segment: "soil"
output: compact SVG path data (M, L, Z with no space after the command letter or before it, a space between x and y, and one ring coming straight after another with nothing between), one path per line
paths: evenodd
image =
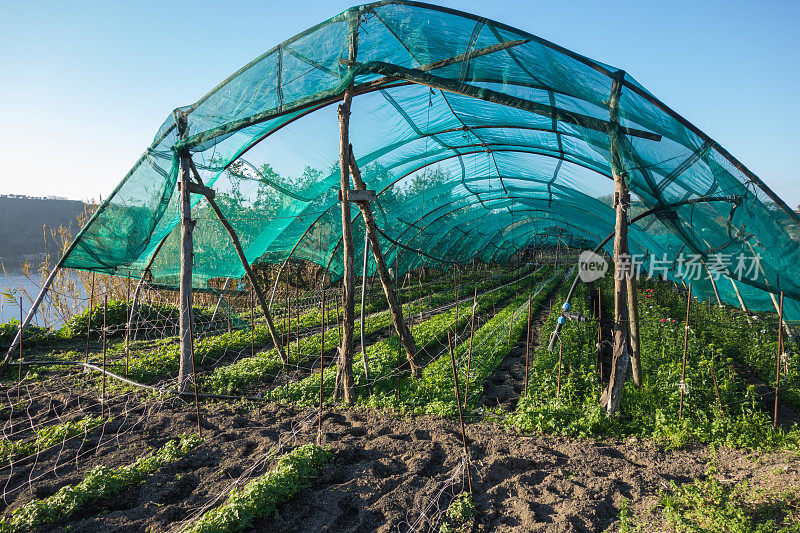
M615 523L624 497L632 501L632 511L645 515L657 501L658 491L704 476L711 452L704 446L666 453L651 443L598 441L524 435L487 420L467 425L466 431L477 514L467 531L604 531ZM254 524L253 531L437 531L441 517L452 498L467 486L462 467L463 448L458 422L429 416L402 417L382 412L329 408L324 411L321 440L335 452L313 485L280 507L277 515ZM181 459L160 469L141 486L130 489L69 521L71 531L172 531L196 517L204 507L224 497L240 478L243 482L266 471L274 462L267 454L317 440L317 412L278 405L202 403L201 408L204 443ZM106 407L115 417L104 426L15 465L13 474L7 467L2 471L8 508L53 494L62 486L79 481L94 465L118 466L129 463L177 434L197 431L194 405L177 400L161 401L127 393L107 403ZM748 479L771 486L797 484L800 462L795 454L781 453L757 455L738 450L719 450L718 468L732 484ZM69 391L54 398L36 397L24 414L14 418L32 423L60 409L64 417L80 412L99 414L99 405L88 402L92 390ZM67 523L58 523L41 531L61 531Z
M513 411L516 407L519 399L524 393L524 379L526 367L526 354L532 354L540 347L540 336L548 332L543 332L542 327L550 313L551 306L554 304L559 284L546 297L543 302L531 317L530 341L530 350L526 349L527 336L523 335L522 339L512 348L508 354L484 383L484 392L479 404L487 408L494 408L499 407L507 411Z

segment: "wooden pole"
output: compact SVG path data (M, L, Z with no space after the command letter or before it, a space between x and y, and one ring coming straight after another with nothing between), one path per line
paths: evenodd
M369 238L368 233L365 229L365 233L362 272L362 284L360 308L360 341L362 356L362 361L364 369L366 382L367 382L369 393L372 394L372 387L369 366L369 361L365 346L365 317L366 299L367 277L367 272L369 245ZM362 218L364 218L365 227L367 224L362 211Z
M747 308L740 293L736 284L733 278L729 278L741 307L741 308L745 315L746 321L747 319L748 324L752 324L748 309Z
M602 329L602 289L600 285L598 285L598 312L597 317L598 321L597 340L597 369L599 374L600 382L603 383L603 369L602 352L603 348Z
M21 388L22 372L23 348L23 342L22 335L20 335L19 346L18 373L17 403L20 399ZM19 301L20 311L20 331L22 330L23 318L23 299L21 296Z
M101 417L105 409L106 383L107 382L106 369L107 345L107 312L108 296L104 294L103 320L102 343L103 360L102 363L103 374L101 398Z
M85 352L85 362L88 363L89 359L90 342L91 326L91 321L93 312L94 302L95 280L95 274L96 273L92 272L92 276L89 309L87 315L87 334Z
M711 362L710 369L712 374L712 378L715 390L716 397L719 410L723 417L725 417L725 413L722 406L721 400L721 396L719 391L718 384L715 372L714 361L714 356L715 352L713 350L711 356Z
M766 285L770 286L768 279L759 258L759 256L755 251L751 243L748 240L747 243L755 259ZM791 340L794 341L794 336L791 329L786 322L784 322L781 317L781 323L780 323ZM775 309L782 317L782 313L779 309L779 305L774 293L770 292L769 293L771 300Z
M251 347L251 357L254 357L254 305L255 305L252 287L249 292L250 319Z
M456 399L456 403L458 411L462 437L463 448L466 461L466 466L469 490L472 494L472 482L471 478L469 454L466 441L463 417L459 395L459 388L457 372L454 358L453 345L450 334L448 331L448 344L454 379L454 386Z
M340 180L343 262L343 319L342 340L339 350L339 371L343 393L343 397L346 404L350 405L355 401L354 380L352 368L352 354L354 319L354 255L351 224L351 212L348 194L350 187L350 165L349 120L353 95L353 85L352 81L344 91L342 103L338 107L340 150ZM356 61L358 38L358 16L350 16L349 60Z
M300 293L301 293L299 285L296 289L296 310L295 317L296 321L295 325L296 343L296 356L299 362L301 357L300 332L300 317L301 313L300 309L301 305Z
M530 368L530 335L531 325L532 303L532 299L529 295L527 323L526 343L525 366L524 393L524 397L528 397L529 366Z
M609 417L614 415L618 409L623 386L627 373L630 359L626 341L628 324L626 302L627 277L630 275L623 261L628 258L627 224L627 210L629 206L629 195L621 153L622 145L619 121L619 101L625 73L620 69L614 76L609 104L610 116L610 129L609 133L611 160L611 166L615 187L614 205L616 213L614 244L614 262L615 266L614 287L614 343L611 373L608 386L600 400Z
M287 274L287 284L285 296L284 328L285 340L286 351L287 361L290 357L291 343L290 339L291 329L290 294L289 286L288 281L288 271Z
M130 276L128 276L126 282L126 306L128 306L128 319L126 325L125 349L126 371L126 378L129 373L129 348L130 328L132 316L131 314L130 289Z
M684 390L686 386L685 381L685 375L687 359L689 326L689 319L691 299L692 296L691 291L691 282L687 291L686 310L685 327L682 367L680 387L679 422L682 418L682 412L684 401Z
M189 187L191 172L190 160L191 156L187 150L179 154L180 160L180 197L181 229L180 263L181 265L179 299L180 314L179 325L180 351L178 383L178 388L182 393L185 389L191 366L191 357L190 334L192 315L191 311L192 299L193 237L193 230L195 222L191 218L191 200ZM180 115L178 121L178 127L181 137L185 133L187 124L185 115Z
M195 401L197 425L198 431L198 436L202 438L202 432L199 405L199 393L198 389L199 387L196 370L194 357L193 334L192 324L190 324L190 343L192 358L192 376ZM252 294L251 296L251 304L252 302ZM251 312L251 318L252 316L252 310Z
M477 307L477 285L475 288L473 302L470 326L470 334L468 358L468 362L466 378L464 398L464 408L466 408L468 398L471 369L471 365L473 346L475 319L475 315Z
M399 335L401 344L405 350L407 359L409 363L412 375L416 377L420 376L420 369L416 359L416 347L414 339L404 320L402 307L399 303L393 287L390 275L380 245L379 235L372 211L368 202L357 202L365 224L365 230L372 250L382 287L388 304L395 328ZM366 190L366 185L363 180L351 147L349 153L349 162L354 184L357 190ZM367 246L365 242L365 258L366 256Z
M719 307L723 306L717 287L716 282L713 276L705 262L701 260L701 262L706 270L709 277L709 280L712 286L713 291Z
M284 365L288 363L288 359L280 342L280 339L272 319L265 296L244 253L237 235L218 206L214 198L213 191L204 187L202 180L193 163L190 157L188 163L193 171L193 175L202 188L198 192L204 195L209 205L229 235L242 265L255 293L264 314L273 343Z
M557 405L560 398L561 374L562 376L562 353L563 343L559 342L558 370L557 385L557 390L556 403Z
M777 427L778 403L779 382L780 376L780 369L781 359L783 352L783 329L779 326L783 321L783 310L784 294L782 290L780 293L779 315L778 338L778 353L776 357L776 372L775 383L774 406L773 427Z
M627 278L627 298L629 322L630 344L630 356L631 370L633 381L636 387L640 388L642 384L642 374L640 354L640 345L639 324L638 301L637 280L634 273Z
M319 413L318 430L317 443L320 444L322 429L323 390L324 364L325 340L325 328L326 308L324 280L324 275L323 277L323 281L321 307L322 311L321 328L320 361L319 396Z

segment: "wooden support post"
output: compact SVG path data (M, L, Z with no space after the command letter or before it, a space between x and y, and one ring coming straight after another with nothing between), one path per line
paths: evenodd
M712 286L713 291L719 307L722 307L723 305L717 288L716 281L710 270L704 261L700 260L706 270L709 277L709 280Z
M95 278L95 274L96 273L92 272L92 277L90 295L90 299L88 311L87 316L87 333L85 351L85 362L88 363L89 361L90 342L91 328L91 322L94 304Z
M265 296L244 253L237 235L219 208L212 194L205 187L199 174L190 158L188 162L193 172L195 178L202 188L209 206L213 211L226 230L230 237L241 263L250 282L264 314L273 344L278 352L279 356L284 364L288 364L288 359L281 345L279 336L273 322Z
M688 345L689 323L690 306L692 294L691 293L691 282L687 291L686 310L686 315L684 328L685 332L684 337L684 341L682 365L681 381L679 385L680 389L679 418L679 422L682 418L682 412L684 400L684 394L686 386L685 381L685 376L687 359Z
M291 318L290 305L291 307L290 294L288 280L288 271L287 273L287 284L285 296L284 328L285 345L287 361L290 357L291 345L290 337L291 331Z
M191 311L192 299L192 273L194 256L193 251L193 230L195 222L191 218L191 200L189 186L191 179L190 155L187 150L179 154L180 160L180 186L181 240L180 252L181 262L179 300L180 315L179 324L180 351L179 362L178 390L184 392L191 368L191 357L190 334L192 315ZM180 115L178 122L179 131L182 136L185 131L186 127L186 116Z
M603 347L602 328L602 289L598 284L597 317L598 322L597 339L597 349L596 364L599 377L601 384L603 381L603 370L602 351Z
M362 272L362 286L360 308L360 341L362 356L362 361L364 369L366 382L367 382L369 393L372 394L372 387L369 366L369 361L365 346L365 316L366 300L367 278L368 255L369 249L369 240L368 233L365 231ZM366 228L366 219L364 219L365 226Z
M296 345L296 355L299 364L302 354L301 355L300 332L300 321L301 309L300 288L299 285L296 289L296 311L295 316L296 324L295 322Z
M252 287L249 292L250 321L251 358L254 357L254 307L255 305Z
M392 284L391 278L380 245L379 235L372 211L368 202L358 202L357 204L361 212L381 283L388 304L395 328L400 337L400 341L406 353L406 357L410 366L411 374L415 377L420 376L420 369L416 359L416 347L414 339L404 320L402 307L399 303ZM357 190L366 190L366 185L363 180L351 148L349 152L349 162L354 184Z
M130 275L126 279L126 304L128 312L127 315L128 319L126 322L125 352L126 369L125 372L126 378L129 373L129 348L130 328L132 315L131 314L130 289Z
M524 396L527 397L528 395L528 390L530 359L530 341L531 325L532 303L532 298L529 296L528 314L527 321L526 347L525 364L524 389Z
M103 356L102 363L102 370L103 376L102 381L101 404L101 416L103 416L105 409L106 386L107 380L106 369L107 347L107 314L108 296L104 294L103 319L102 344L102 352Z
M202 438L202 432L199 405L199 385L196 372L193 341L193 324L190 324L190 330L189 334L192 360L192 377L195 400L196 414L198 432L198 436Z
M470 471L470 465L469 454L466 441L462 410L459 395L459 390L458 377L454 358L453 343L450 335L448 331L448 344L454 379L454 385L456 400L456 404L458 409L462 438L463 448L466 462L466 466L469 490L472 494L472 483Z
M471 362L472 358L473 344L475 321L475 315L477 307L477 285L475 288L474 294L472 311L470 325L470 334L468 358L468 362L466 378L464 398L464 408L466 408L466 404L468 399L471 370Z
M557 384L557 388L556 405L557 405L560 398L561 377L562 373L562 353L563 343L559 342L558 368Z
M761 264L759 256L755 251L751 243L748 240L747 243L760 270L765 283L768 287L770 285L765 272ZM781 320L780 325L782 325L784 330L792 342L794 342L794 335L791 329L785 321ZM782 317L782 313L779 308L779 305L774 293L770 292L769 293L771 300L775 309Z
M350 405L355 401L354 380L352 368L352 358L354 319L354 254L352 236L350 204L346 194L350 189L350 163L349 120L353 95L353 83L351 82L344 91L342 103L338 106L338 111L340 142L340 172L341 176L340 187L342 198L341 207L343 262L343 319L342 340L339 350L339 371L343 393L343 397L346 404ZM358 16L351 16L350 21L349 60L356 61L358 38Z
M748 309L747 308L740 293L736 284L733 278L729 278L741 307L741 308L745 315L745 317L749 325L752 324Z
M783 329L779 326L783 321L783 312L784 294L782 290L780 293L778 336L778 352L776 358L775 390L774 397L774 406L773 427L777 427L778 403L779 384L781 359L783 354Z
M318 429L317 444L320 444L322 428L323 389L324 365L325 341L325 328L326 308L324 280L324 275L323 278L323 283L321 301L322 316L321 321L321 335L319 373L320 371L319 386L319 414Z
M629 322L630 344L630 359L633 382L638 389L642 384L642 375L640 353L639 318L638 305L637 280L633 272L631 276L627 278L627 298Z
M606 408L607 416L613 416L618 409L623 385L626 378L630 358L626 342L628 324L626 302L627 277L631 274L625 261L629 261L627 235L627 210L629 206L629 194L621 155L622 145L619 121L619 100L625 72L619 69L614 77L609 105L611 121L609 135L610 142L611 166L615 187L615 203L616 216L614 242L614 262L615 266L614 287L614 296L613 355L611 373L608 385L601 398L601 404Z
M19 402L20 398L21 389L22 371L23 349L23 342L22 335L20 335L19 346L18 373L17 401ZM22 331L23 317L23 298L21 297L19 302L20 312L20 331Z

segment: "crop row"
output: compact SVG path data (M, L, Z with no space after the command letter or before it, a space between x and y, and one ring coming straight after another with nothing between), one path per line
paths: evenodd
M604 436L627 437L632 435L657 441L668 447L680 447L691 441L749 448L778 447L797 447L800 443L800 432L773 430L770 422L759 408L751 389L743 387L730 358L707 337L698 332L695 324L689 328L685 377L682 381L684 328L674 309L667 305L673 297L665 284L642 282L639 297L641 352L644 382L638 389L629 381L623 389L620 414L608 419L598 401L603 387L596 370L597 352L597 322L569 323L561 332L561 348L549 353L544 346L536 352L529 376L530 394L519 402L516 412L509 416L508 422L524 430L575 436ZM588 314L588 295L585 286L581 285L573 302L573 309ZM556 306L544 326L544 332L553 331L560 309ZM613 310L610 285L606 282L601 284L607 297L603 301L604 309ZM566 292L563 288L559 295L562 299ZM683 394L683 409L679 408Z
M78 483L62 487L53 495L41 500L35 500L13 510L11 514L5 518L0 519L0 532L15 532L28 531L35 527L59 522L74 516L77 512L85 510L90 506L132 487L140 484L162 466L167 463L177 460L202 441L194 435L181 437L168 443L151 456L139 458L132 464L114 468L99 466L94 468Z
M284 368L276 349L270 349L223 367L216 368L204 381L203 386L205 390L218 394L231 394L239 391L245 386L259 380L267 379L278 374ZM324 353L335 348L339 343L339 339L331 332L326 332L324 348L322 344L322 332L299 339L299 348L289 353L290 364L294 366L309 362L318 356L321 349ZM455 297L455 289L452 289L429 295L403 305L404 316L410 316L452 302ZM366 336L390 327L392 320L388 311L383 311L365 317L364 330ZM354 341L360 340L360 320L355 320Z
M373 392L368 394L363 386L357 389L358 402L371 406L390 407L402 410L408 408L407 402L413 402L410 386L418 380L414 378L401 378L397 368L400 340L395 334L389 338L375 343L367 348ZM472 310L469 305L458 309L452 308L415 325L412 332L419 350L423 350L432 345L442 343L449 331L467 324L470 318ZM304 405L314 405L318 400L320 376L317 374L283 387L276 388L268 392L268 397L274 400L295 402ZM517 294L531 283L531 279L526 278L495 290L493 296L485 295L477 300L477 313L482 313L492 308L495 302L501 302ZM335 364L323 371L323 390L329 394L333 389L336 371ZM362 385L366 384L360 352L355 354L353 367L356 383ZM407 400L398 399L398 394L393 393L398 385L398 379L401 390L399 396ZM543 276L545 272L543 268L535 277Z

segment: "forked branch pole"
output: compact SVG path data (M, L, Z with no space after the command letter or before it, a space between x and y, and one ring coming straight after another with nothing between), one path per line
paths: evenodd
M354 379L352 366L353 360L353 341L355 312L354 307L355 296L354 291L354 252L352 236L350 204L346 194L350 187L349 156L349 123L350 111L353 95L353 83L351 82L344 91L342 102L338 108L340 147L340 171L341 175L340 188L342 194L341 205L343 264L343 321L341 343L339 350L339 362L337 370L345 403L349 405L355 401ZM357 53L358 17L353 17L350 22L349 59L354 61Z
M611 127L609 133L611 161L611 166L615 187L614 205L616 212L614 243L614 261L615 265L614 290L613 357L610 379L606 389L601 398L601 403L606 409L607 416L613 416L618 409L623 385L627 374L630 358L627 343L628 311L626 306L627 278L631 275L623 259L628 257L628 242L627 238L628 228L627 211L629 204L629 195L621 155L621 134L619 124L619 103L622 84L625 75L624 71L618 71L614 79L609 103Z
M380 279L391 313L396 331L399 333L401 343L406 352L406 356L410 366L412 375L418 378L420 371L419 366L416 360L416 347L414 339L404 320L401 306L394 291L390 275L380 245L379 236L372 211L367 201L358 201L357 204L362 214L373 253ZM363 180L355 158L352 153L352 146L349 152L349 164L354 184L357 190L366 190L366 186Z
M266 299L261 287L258 283L244 253L237 235L218 206L214 198L213 194L206 189L193 163L190 158L190 164L194 177L200 185L202 193L205 197L209 205L216 215L228 233L230 237L255 293L266 319L268 327L273 344L277 350L283 363L287 364L288 360L273 322Z

